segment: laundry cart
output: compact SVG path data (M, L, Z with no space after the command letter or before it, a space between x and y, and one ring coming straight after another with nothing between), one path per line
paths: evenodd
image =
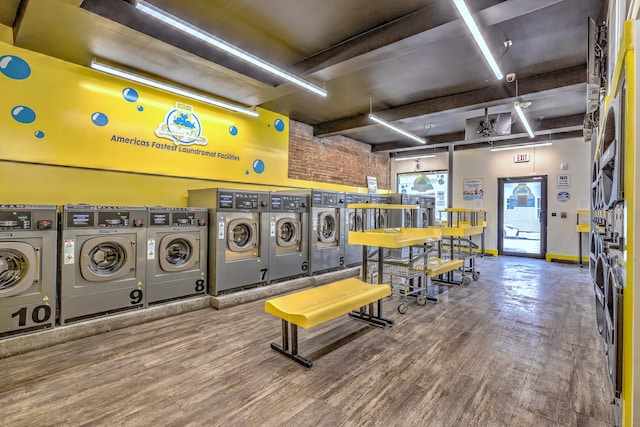
M408 305L409 297L415 297L418 304L425 305L428 300L438 301L427 294L427 287L428 283L427 270L429 259L438 249L433 245L441 240L440 228L387 228L383 229L367 230L359 232L349 232L349 243L363 245L363 256L368 261L363 264L363 271L362 275L367 281L381 283L390 283L393 289L398 289L402 300L398 308L399 313L406 313ZM379 209L373 205L350 204L348 208L359 209ZM384 209L416 209L403 205L385 205ZM371 252L370 247L378 248Z
M476 270L475 259L484 253L484 232L486 225L486 211L474 209L454 208L448 208L443 211L447 217L447 224L441 227L442 243L439 248L438 256L443 259L456 260L463 260L461 269L450 271L432 280L440 283L469 285L472 280L478 280L480 273ZM472 240L476 236L480 236L480 245ZM460 278L456 279L456 274L460 274Z

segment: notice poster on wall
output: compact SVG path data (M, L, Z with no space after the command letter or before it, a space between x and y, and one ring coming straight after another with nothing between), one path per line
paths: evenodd
M430 196L435 198L436 206L436 210L439 211L447 207L448 189L448 172L445 170L437 170L433 171L428 171L401 173L397 175L397 193L421 195Z
M483 200L483 178L464 178L463 181L463 200Z

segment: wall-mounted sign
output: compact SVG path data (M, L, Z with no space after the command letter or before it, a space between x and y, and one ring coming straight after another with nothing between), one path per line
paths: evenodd
M530 157L528 153L521 153L523 154L518 154L514 155L514 162L517 163L529 162L530 161Z
M467 179L463 179L463 200L475 200L483 198L483 178L474 178L470 179L466 178Z
M377 192L377 178L373 176L367 176L367 180L368 190L370 194L376 194Z
M559 192L557 195L557 200L561 202L565 202L569 201L571 197L569 192Z
M557 174L557 188L570 188L570 174Z

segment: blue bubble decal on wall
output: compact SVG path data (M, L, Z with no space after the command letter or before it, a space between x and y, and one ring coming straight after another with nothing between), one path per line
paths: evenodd
M31 123L36 120L36 115L34 111L30 108L25 106L17 106L12 109L11 113L13 118L17 121L26 124Z
M248 175L249 173L249 171L247 170L245 170L245 175Z
M134 102L138 100L139 96L136 90L132 88L127 88L123 89L122 94L125 100L129 102Z
M265 169L265 165L263 161L259 159L258 159L254 161L252 166L254 171L259 174L263 173Z
M30 67L26 61L19 57L11 55L0 56L0 72L6 76L13 79L20 80L28 78L30 75L31 71Z
M145 108L141 105L138 105L137 108L138 111L142 112L144 109Z
M91 119L94 124L98 126L105 126L108 122L108 118L104 113L98 112L96 112L92 114Z
M43 131L37 131L34 133L35 137L40 139L44 138L45 134Z
M236 126L231 126L229 129L229 133L233 136L239 135L238 134L238 130Z
M281 132L285 129L285 125L283 121L280 119L276 119L274 123L274 125L275 129L279 132Z

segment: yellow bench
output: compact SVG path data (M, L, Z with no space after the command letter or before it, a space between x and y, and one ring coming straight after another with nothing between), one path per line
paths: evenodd
M273 315L282 319L282 344L272 343L271 348L288 357L308 368L312 368L312 362L298 354L298 340L297 327L309 328L346 314L355 319L379 327L385 327L393 324L392 320L382 318L382 299L391 295L391 289L389 285L376 285L367 283L355 278L350 278L286 295L265 301L265 312ZM374 314L374 305L377 301L377 315ZM291 337L289 341L289 324L291 332Z
M427 275L431 277L438 276L463 267L463 260L458 259L454 260L443 260L439 258L429 258L427 262Z

